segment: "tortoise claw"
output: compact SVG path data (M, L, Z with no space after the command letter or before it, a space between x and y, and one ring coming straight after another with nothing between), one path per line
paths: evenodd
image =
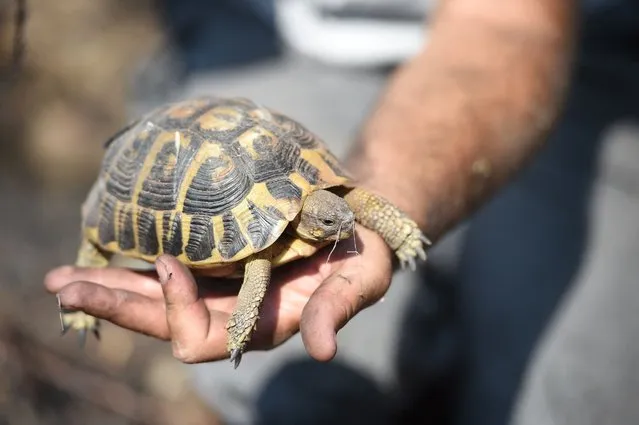
M425 250L420 246L421 247L417 247L416 250L417 255L422 261L426 261L427 257Z
M83 328L78 330L78 344L80 348L84 348L84 347L86 344L86 337L87 333L85 328Z
M78 332L78 345L82 348L86 345L86 341L89 331L95 336L97 340L100 340L100 336L99 327L100 323L98 319L80 311L72 311L61 308L59 310L61 332L61 336L65 335L71 328Z
M233 365L234 369L237 369L241 361L242 355L241 350L236 348L232 350L230 356L230 360Z
M421 234L420 236L420 240L426 245L431 246L432 244L432 243L425 235Z
M410 221L408 223L411 229L410 232L399 248L396 250L396 254L400 261L402 270L408 268L414 272L417 268L417 259L425 261L427 257L425 247L431 244L431 243L423 234L414 222Z
M414 257L408 257L408 264L411 271L415 271L416 269L416 263Z

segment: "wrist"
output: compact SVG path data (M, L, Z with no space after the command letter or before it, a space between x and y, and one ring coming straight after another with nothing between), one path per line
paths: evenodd
M395 170L392 165L385 163L383 169L377 164L383 164L365 154L358 154L349 158L347 165L358 187L362 188L384 198L401 210L410 218L424 231L426 230L427 200L427 193L420 175L408 172L405 167L398 166Z
M441 197L440 191L446 191L442 182L451 185L458 181L453 170L460 170L472 152L463 146L451 151L447 146L446 140L461 141L461 134L471 134L466 128L465 118L468 108L468 97L453 80L435 66L430 66L431 60L423 52L400 68L392 78L377 108L363 128L347 160L347 165L359 185L387 199L409 216L431 238L435 238L437 224L428 218L434 201ZM423 77L425 70L429 70L427 79Z

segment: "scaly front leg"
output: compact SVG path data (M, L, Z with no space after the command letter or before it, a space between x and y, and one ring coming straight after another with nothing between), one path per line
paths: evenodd
M415 222L402 211L387 200L379 196L360 188L355 188L346 194L344 198L352 209L358 222L364 226L378 233L395 253L399 260L402 268L409 266L412 270L416 270L416 257L426 261L425 245L431 245L431 243L421 231Z
M82 346L85 344L87 331L91 331L99 340L99 329L100 323L98 319L83 312L79 311L64 311L59 304L60 319L63 335L70 329L78 331L79 344ZM76 262L76 266L81 267L107 267L109 263L109 259L95 247L92 243L84 238L79 249Z
M272 266L270 248L251 257L246 261L244 273L244 280L238 295L237 304L228 321L226 327L228 334L227 350L230 355L230 359L234 364L234 368L238 368L242 356L256 326L259 316L259 310L263 302L270 280Z

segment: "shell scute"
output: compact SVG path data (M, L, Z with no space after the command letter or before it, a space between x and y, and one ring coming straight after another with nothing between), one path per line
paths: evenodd
M134 249L136 245L135 241L134 218L134 213L131 208L130 204L118 203L118 206L116 210L117 222L116 226L117 234L117 240L120 250L125 251Z
M116 233L114 217L117 199L112 196L105 195L99 207L100 209L100 217L97 232L99 241L102 245L106 245L116 240Z
M199 262L210 258L215 247L215 241L214 230L209 217L196 215L192 217L190 223L188 241L185 249L185 253L188 259L193 262Z
M151 256L159 255L159 244L157 230L156 216L153 212L146 209L138 209L136 214L137 218L137 232L138 238L137 247L142 255Z
M247 246L247 241L245 235L242 233L236 218L230 211L224 213L222 217L223 229L223 235L220 241L218 248L219 251L224 260L231 260Z
M108 150L118 151L116 156L110 157L110 162L106 163L104 167L108 176L106 181L107 191L117 199L123 202L127 202L131 201L134 194L136 179L145 164L157 136L161 133L161 129L156 128L142 130L132 137L122 137L121 143L114 143Z
M292 200L297 202L301 199L303 194L302 189L288 178L282 177L283 178L273 179L266 182L266 187L270 194L276 199L281 199Z
M162 214L162 252L168 254L178 257L183 254L182 222L181 217L181 213L167 211Z
M281 224L285 218L276 208L270 205L262 207L259 206L247 199L246 211L237 215L241 226L245 228L252 246L256 252L270 245L279 237Z
M147 120L152 122L156 125L167 130L186 130L193 127L197 120L203 115L220 103L221 99L205 97L200 97L184 101L179 101L157 109L147 116Z
M230 210L239 204L253 188L253 181L250 175L229 156L225 154L219 157L211 156L205 159L199 166L187 190L183 206L183 212L192 215L219 215Z

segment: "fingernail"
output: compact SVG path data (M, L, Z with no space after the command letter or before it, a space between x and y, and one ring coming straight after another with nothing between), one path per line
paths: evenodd
M165 284L171 279L172 275L167 264L160 259L159 258L156 262L156 268L159 278L159 280L161 284Z

